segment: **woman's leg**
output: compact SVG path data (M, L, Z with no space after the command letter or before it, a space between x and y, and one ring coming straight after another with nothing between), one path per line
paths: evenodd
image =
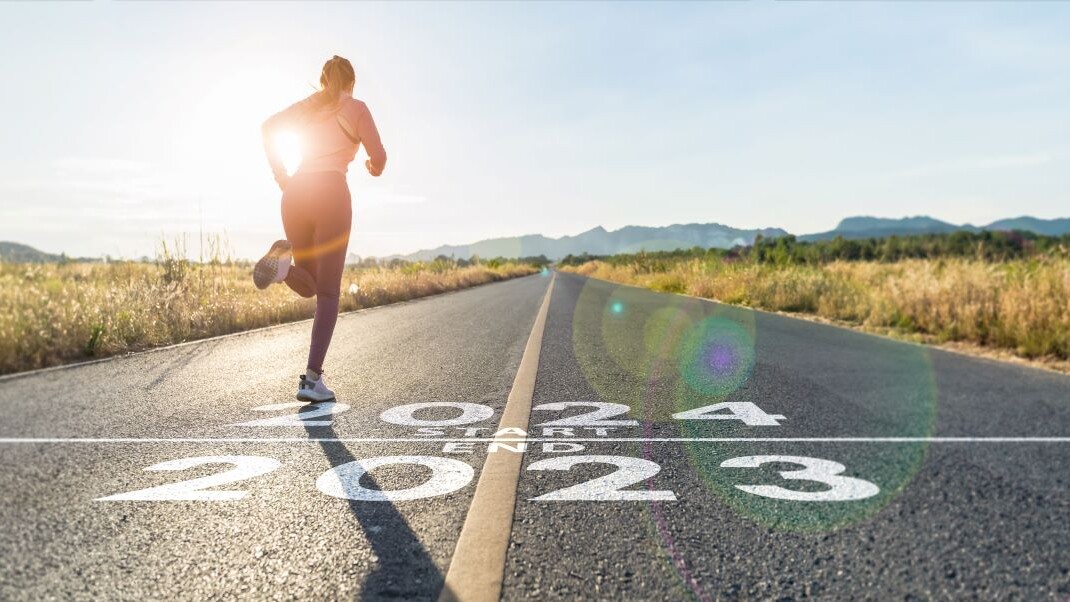
M322 196L315 205L320 208L316 217L317 223L314 236L314 244L316 259L313 274L317 301L307 368L318 373L322 372L322 365L333 334L338 315L341 283L349 240L351 221L351 199L344 175L332 172L318 191Z
M307 298L313 297L316 293L316 283L315 279L311 274L316 273L316 262L314 258L298 259L296 252L294 259L295 264L291 266L286 278L284 281L292 290L302 297ZM287 237L292 243L293 241L288 232ZM295 252L298 246L294 244Z
M284 281L291 289L302 297L308 298L316 295L316 283L313 275L317 272L315 249L315 220L312 214L313 210L304 181L294 179L284 192L282 202L282 216L284 229L287 239L293 246L292 252L295 265L291 266Z

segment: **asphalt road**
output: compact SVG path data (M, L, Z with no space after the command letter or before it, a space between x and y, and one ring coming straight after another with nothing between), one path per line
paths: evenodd
M548 305L523 462L515 493L505 565L483 568L500 579L502 598L618 599L1001 598L1066 600L1070 595L1070 377L938 351L797 320L558 273ZM299 323L90 364L0 379L0 599L434 599L440 595L461 531L482 518L468 515L484 463L551 278L535 276L342 316L327 361L327 376L342 405L310 407L253 408L290 402L304 360L309 324ZM231 468L243 472L230 482L131 493L217 474ZM183 496L227 496L239 499L178 500ZM165 461L172 470L144 470Z

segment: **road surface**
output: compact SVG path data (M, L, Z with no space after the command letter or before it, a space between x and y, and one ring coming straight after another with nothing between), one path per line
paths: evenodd
M1065 600L1070 596L1070 377L962 356L828 326L557 273L534 276L342 316L327 361L327 379L338 395L336 404L297 404L292 398L305 355L309 323L297 323L99 362L0 379L0 599L65 599L588 599L1009 598Z

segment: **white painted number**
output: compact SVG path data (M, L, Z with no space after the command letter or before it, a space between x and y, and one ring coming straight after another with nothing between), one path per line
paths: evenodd
M467 486L474 478L474 469L461 460L431 456L384 456L349 462L328 470L317 479L316 486L321 492L334 497L356 501L383 502L415 500L449 494ZM568 471L578 464L609 464L618 468L610 474L535 497L531 501L676 501L676 495L670 490L624 490L657 475L661 468L657 463L641 458L599 455L556 456L534 462L527 469L537 471ZM172 460L149 466L146 471L181 471L208 464L232 464L234 468L217 474L100 498L95 501L232 501L247 497L247 491L206 491L210 488L267 474L282 465L278 460L257 456L204 456ZM722 468L757 468L766 463L784 463L800 465L805 468L778 472L783 479L817 482L829 486L825 491L798 491L774 485L736 485L738 489L756 495L782 500L827 502L861 500L877 495L881 491L876 484L859 478L844 476L845 466L834 461L798 456L767 455L732 458L721 463ZM400 464L424 466L432 471L430 477L419 485L403 489L389 490L371 489L360 484L361 478L375 468Z
M787 480L800 480L818 482L828 485L830 489L817 492L797 491L773 485L736 485L737 488L746 492L770 498L798 501L848 501L865 499L878 494L880 490L878 486L868 481L853 477L839 476L847 468L843 465L832 461L808 457L768 455L739 457L723 461L720 466L728 468L756 468L766 463L777 462L796 464L806 467L800 470L780 471L780 476Z
M722 402L673 414L673 418L684 420L739 420L750 426L779 426L778 420L785 420L785 415L769 415L752 402ZM722 413L725 409L728 413Z
M638 420L607 420L607 418L627 413L630 409L628 405L613 403L586 401L577 401L575 402L562 402L543 404L534 407L533 410L550 411L562 411L572 407L594 407L596 411L542 423L538 426L599 426L603 427L626 426L638 426Z
M646 501L650 500L673 501L677 499L673 491L663 490L620 490L625 487L637 484L656 475L661 469L657 463L643 459L629 457L594 455L556 457L538 461L528 466L528 470L554 470L567 471L577 464L588 463L602 463L617 466L618 470L608 475L548 493L531 499L533 501Z
M281 465L279 461L270 458L255 456L205 456L179 459L162 462L148 467L146 471L179 471L207 464L233 464L234 468L217 474L131 492L100 498L95 501L226 501L242 499L247 495L247 491L203 491L204 489L251 478L271 472Z
M463 488L474 478L474 469L467 464L457 459L428 456L384 456L349 462L328 470L317 479L316 486L321 492L334 497L357 501L386 502L414 500L448 494ZM391 490L379 490L366 488L360 484L360 478L372 469L393 464L410 464L421 465L431 469L432 473L427 481L417 486L405 489Z
M380 417L384 422L405 426L430 427L441 427L468 424L485 420L493 415L494 410L487 406L479 404L459 402L430 402L426 403L416 403L399 406L385 410ZM454 418L439 420L426 420L415 418L414 414L418 411L431 408L452 408L461 410L461 414Z
M330 402L313 404L308 404L296 402L287 402L256 407L251 410L262 412L273 412L296 408L310 408L306 411L301 411L297 413L233 424L229 426L254 427L287 427L328 426L332 425L332 420L313 420L318 418L336 415L349 410L351 406L347 404Z

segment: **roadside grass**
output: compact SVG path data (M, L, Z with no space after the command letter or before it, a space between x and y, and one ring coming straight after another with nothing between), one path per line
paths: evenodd
M909 259L893 262L861 261L836 261L815 265L780 265L743 260L690 258L652 266L641 259L619 265L599 260L559 268L598 278L666 292L682 293L766 310L803 313L882 332L913 335L914 339L932 343L966 343L1007 351L1026 359L1070 360L1070 258L1039 256L1034 258L997 261L959 258Z
M156 262L16 264L0 262L0 374L58 365L68 362L107 356L309 318L314 315L315 299L302 299L284 285L274 285L263 291L256 289L251 278L251 264L215 259L203 263L186 260L183 248L164 245ZM342 280L341 312L393 303L535 273L539 269L533 265L495 261L462 266L452 261L439 260L388 266L347 268Z

